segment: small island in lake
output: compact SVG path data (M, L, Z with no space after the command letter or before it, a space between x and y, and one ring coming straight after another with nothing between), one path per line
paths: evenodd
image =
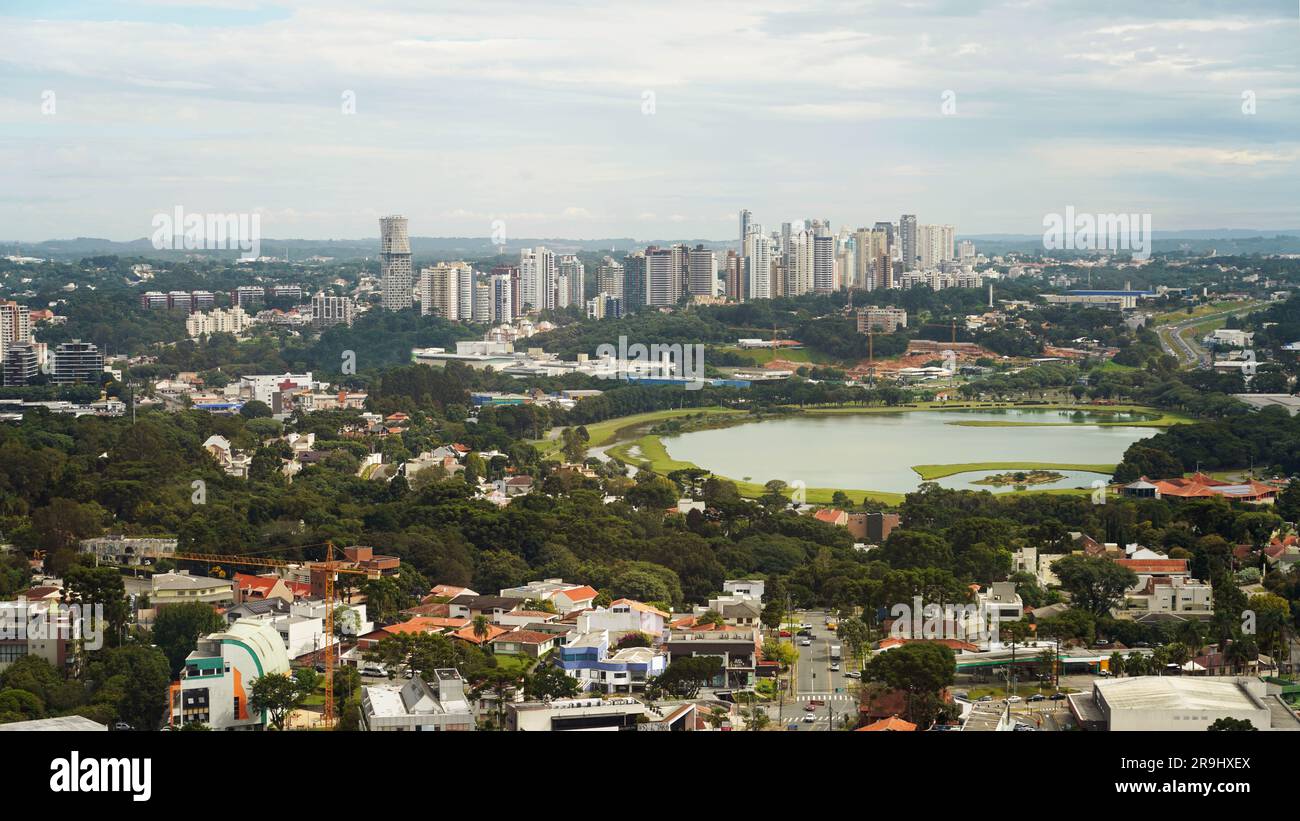
M1065 478L1064 474L1047 470L1030 470L1028 471L1015 471L989 475L972 483L977 485L1004 486L1026 486L1053 483Z

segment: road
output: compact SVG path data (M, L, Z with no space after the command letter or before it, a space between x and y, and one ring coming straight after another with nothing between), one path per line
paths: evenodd
M1231 316L1244 315L1257 309L1264 303L1250 303L1243 306L1238 306L1219 312L1189 318L1173 323L1157 326L1157 335L1164 351L1178 359L1180 366L1189 367L1210 367L1213 357L1195 341L1189 341L1186 337L1186 333L1201 325Z
M811 646L801 646L802 637L794 636L799 655L794 672L796 687L793 701L786 700L780 708L775 704L768 705L767 710L773 722L783 721L785 725L795 724L800 731L829 730L833 718L836 729L844 726L844 722L855 723L857 707L856 680L845 675L854 663L846 656L842 659L840 673L830 670L830 647L835 644L843 645L825 625L827 614L821 611L798 611L793 618L797 624L806 623L812 625ZM805 708L812 702L823 702L810 711ZM804 717L809 714L814 716L813 722L805 722Z

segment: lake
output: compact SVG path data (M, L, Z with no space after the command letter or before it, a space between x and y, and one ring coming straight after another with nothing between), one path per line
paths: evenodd
M1075 411L1020 409L959 410L850 414L815 414L691 432L662 439L671 458L686 461L730 479L763 483L776 478L791 483L802 481L806 487L904 492L914 490L921 482L912 465L1005 462L1024 462L1097 465L1118 463L1132 442L1155 435L1158 429L1125 425L1101 426L1096 421L1139 421L1146 417L1136 414L1097 416ZM956 474L935 481L948 488L1013 492L1015 488L977 485L973 482L1000 470L985 470ZM1030 486L1034 489L1086 487L1106 474L1081 471L1056 471L1067 475L1057 482ZM954 422L1037 422L1037 426L965 426Z

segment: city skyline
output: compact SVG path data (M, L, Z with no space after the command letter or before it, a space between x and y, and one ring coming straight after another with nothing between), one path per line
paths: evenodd
M361 11L331 0L297 7L221 0L196 11L165 3L46 3L38 12L0 11L11 44L0 66L0 156L11 171L0 204L1 240L29 242L86 235L124 241L149 235L152 215L181 206L198 213L259 213L268 238L369 237L379 216L401 212L422 236L489 236L499 222L506 237L728 238L740 206L767 225L812 212L850 229L887 215L914 213L927 223L959 225L968 235L1040 233L1043 216L1071 206L1092 212L1151 212L1156 230L1239 229L1288 230L1300 225L1294 192L1300 155L1295 6L1284 3L1151 3L1132 11L1119 4L927 2L899 8L883 3L747 4L537 8L524 3L491 10L382 4ZM692 27L665 25L687 13Z

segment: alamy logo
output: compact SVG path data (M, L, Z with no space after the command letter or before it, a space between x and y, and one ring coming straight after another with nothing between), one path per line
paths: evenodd
M25 608L0 608L0 641L43 641L80 642L82 649L88 651L100 650L103 646L104 608L102 604L62 604L58 602L29 603Z
M158 250L242 250L241 259L248 261L260 258L260 213L207 214L187 213L178 205L171 214L163 212L155 214L151 223L154 230L151 240L153 247Z
M1131 251L1134 259L1144 260L1150 258L1152 235L1152 214L1098 214L1076 213L1073 206L1067 206L1065 214L1049 213L1043 217L1043 245L1046 250L1109 250L1115 252L1122 250Z
M132 794L132 801L143 802L151 798L151 758L81 758L80 753L74 750L68 756L52 759L51 766L50 790L57 793L66 792L118 792Z
M668 379L681 382L686 390L698 390L704 386L704 344L696 344L628 344L627 336L620 336L617 347L606 342L596 347L596 357L612 364L614 369L601 371L596 374L600 378L636 381L643 379Z

